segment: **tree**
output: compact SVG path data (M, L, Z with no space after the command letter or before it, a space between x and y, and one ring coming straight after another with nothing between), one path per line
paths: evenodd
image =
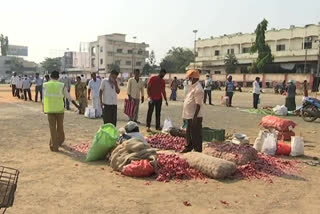
M153 50L150 52L150 54L148 59L148 63L152 68L155 64L156 62L155 54Z
M2 33L0 36L1 55L3 56L7 56L8 49L9 45L9 41L7 36L4 36Z
M251 48L251 54L258 52L258 57L255 63L253 63L252 68L252 70L258 70L258 72L263 72L263 70L266 64L272 63L274 58L271 53L271 50L268 44L266 44L265 39L265 33L267 29L268 23L269 22L265 19L260 23L259 23L255 31L256 37L255 43L254 44Z
M41 64L45 71L48 71L50 73L55 70L58 71L61 69L61 57L58 57L54 58L47 58L42 62L41 63Z
M192 62L194 61L195 57L193 51L187 48L177 47L172 47L168 52L167 54L160 64L161 68L162 68L166 69L168 73L185 73L185 70L188 65Z
M144 65L143 70L144 71L142 71L144 75L147 75L151 73L155 72L156 68L156 64L155 66L156 61L155 54L153 50L150 53L148 60L147 58L147 63Z
M227 54L225 57L224 62L226 66L226 71L228 74L233 73L235 73L236 67L237 69L238 61L235 55L236 54Z
M23 64L22 60L16 57L11 57L10 59L5 61L5 64L10 66L10 72L14 72L14 71L18 73L22 73L23 71Z
M110 72L113 70L115 70L119 72L120 74L120 66L117 64L113 64L115 63L111 64L110 68Z

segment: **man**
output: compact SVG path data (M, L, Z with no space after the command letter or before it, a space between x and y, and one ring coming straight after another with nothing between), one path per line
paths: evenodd
M100 100L99 95L101 83L101 81L100 79L96 77L96 73L92 73L91 75L92 79L89 81L88 88L88 100L90 100L90 96L92 93L92 105L96 112L96 115L95 115L97 118L102 116L102 112Z
M50 80L50 78L48 74L46 74L44 80L44 82L49 82Z
M81 78L79 75L77 78L77 81L75 85L75 93L76 99L79 103L80 108L79 109L79 114L83 114L85 113L85 109L87 106L87 88L86 83L81 82Z
M19 77L17 76L16 72L13 72L13 76L11 78L10 82L10 86L12 89L12 96L15 97L16 95L16 86L18 82Z
M253 84L253 106L256 110L258 107L259 97L261 92L260 83L260 77L256 77L256 78Z
M161 130L160 125L161 113L162 101L162 97L164 98L167 106L169 106L168 105L165 88L165 82L163 79L166 74L166 70L165 69L161 69L159 75L151 77L149 80L147 90L148 95L149 99L148 109L147 118L146 125L147 123L147 131L150 131L152 116L155 107L156 115L156 130Z
M42 102L42 92L43 78L42 80L39 76L39 73L36 73L35 84L36 84L35 91L36 91L35 98L35 102L39 101L38 100L38 95L40 92L40 99Z
M232 107L232 102L234 87L234 82L232 81L232 77L230 74L228 77L225 86L226 84L226 95L229 99L228 104L227 102L227 107Z
M184 120L187 120L187 128L186 132L187 136L187 145L183 153L192 151L193 149L198 152L202 152L202 123L203 117L202 110L204 99L204 91L202 86L199 81L200 75L199 70L189 70L187 73L187 77L191 81L192 85L191 84L189 92L184 100L184 104L182 116Z
M119 72L115 70L112 70L110 75L108 79L106 79L102 80L100 88L100 97L101 107L103 110L103 118L104 124L110 123L116 126L117 122L117 96L120 92L120 90L119 86L117 82L117 78L119 74Z
M29 98L29 101L32 101L31 91L30 89L32 84L30 79L26 76L28 75L25 75L24 78L22 85L22 87L24 94L25 101L27 101L27 94Z
M303 85L303 95L304 97L308 97L308 85L307 80L304 80Z
M285 106L287 107L288 111L295 111L296 109L296 103L295 99L296 93L296 85L295 85L293 80L290 80L288 85L286 89L287 93L286 97Z
M16 93L15 93L18 98L20 99L21 95L20 97L20 93L22 96L22 90L23 80L19 74L17 83L16 88Z
M66 88L68 92L69 93L70 93L71 85L71 81L66 74L66 73L67 72L63 71L60 79L58 80L63 83L64 83L64 85ZM70 110L70 104L68 99L66 98L64 98L65 108L68 110Z
M186 79L183 81L184 93L185 97L186 97L189 91L189 81L190 80Z
M174 77L174 80L172 82L170 88L171 86L171 91L170 100L175 101L176 101L177 97L178 82L177 77Z
M144 101L144 84L142 80L140 78L140 71L139 69L135 69L134 72L134 77L129 79L128 81L127 88L127 92L129 100L133 100L135 104L134 113L132 118L129 118L130 120L135 122L138 124L140 124L140 122L138 122L138 116L139 110L140 96L141 98L141 103L145 102Z
M43 107L44 113L48 115L48 119L50 131L51 138L50 139L50 150L54 152L58 152L59 147L64 143L65 137L63 125L64 113L64 97L69 100L78 108L80 108L75 101L71 97L63 83L59 81L59 72L54 70L51 74L51 80L43 84L43 93L44 97L43 102Z
M204 99L204 104L206 104L207 97L208 95L209 101L209 105L212 105L212 95L211 97L212 85L213 84L212 80L208 74L207 73L204 87L204 94L205 92Z

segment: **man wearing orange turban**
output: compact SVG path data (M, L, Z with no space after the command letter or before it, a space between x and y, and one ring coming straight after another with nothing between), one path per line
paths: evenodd
M187 137L187 145L183 153L189 152L193 150L198 152L202 152L202 122L203 118L202 111L204 96L204 91L202 86L199 81L200 75L200 70L189 70L187 73L187 78L192 84L186 97L185 96L182 118L187 121L187 131L186 129Z

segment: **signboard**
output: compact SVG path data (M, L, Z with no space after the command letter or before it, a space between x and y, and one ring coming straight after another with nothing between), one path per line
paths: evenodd
M29 47L25 46L9 45L8 50L8 55L15 56L28 56L28 48Z

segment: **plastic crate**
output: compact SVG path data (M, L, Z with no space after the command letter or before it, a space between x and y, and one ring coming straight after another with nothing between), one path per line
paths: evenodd
M225 140L225 130L223 129L212 129L207 127L203 127L205 128L202 128L202 135L203 141L205 141L210 142L214 140L218 141L222 141L221 142Z
M17 186L19 171L15 169L2 166L0 166L0 211L3 207L4 210L9 207L12 207L14 200L15 193Z

